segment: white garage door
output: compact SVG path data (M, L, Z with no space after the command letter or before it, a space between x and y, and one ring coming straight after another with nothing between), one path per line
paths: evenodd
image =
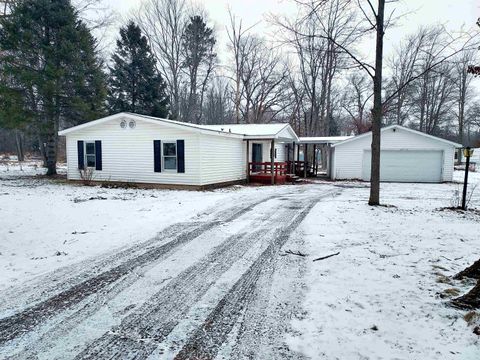
M381 155L381 181L402 182L441 182L442 178L443 156L443 151L413 150L382 150ZM366 181L370 180L371 151L364 151L362 177Z

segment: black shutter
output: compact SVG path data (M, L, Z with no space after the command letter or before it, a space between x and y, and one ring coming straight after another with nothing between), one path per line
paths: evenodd
M96 170L102 171L102 145L101 141L96 140L95 143L95 152L96 166Z
M177 172L180 173L185 173L185 158L184 151L185 147L184 144L184 140L177 140Z
M78 169L83 170L84 168L84 141L77 141L77 146L78 164Z
M161 172L161 141L159 140L155 140L153 141L154 147L154 172Z

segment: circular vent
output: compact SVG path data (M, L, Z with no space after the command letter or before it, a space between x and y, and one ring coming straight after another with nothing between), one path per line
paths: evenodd
M120 123L120 127L123 129L125 129L127 126L127 122L124 120L123 119Z
M129 123L129 127L132 129L134 129L136 126L136 122L133 120L132 119Z

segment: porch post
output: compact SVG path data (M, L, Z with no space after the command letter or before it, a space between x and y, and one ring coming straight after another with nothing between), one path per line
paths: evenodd
M317 172L317 146L318 145L314 144L314 152L313 150L314 156L313 166L313 171L316 177L318 175Z
M307 176L307 161L308 155L307 157L308 151L307 152L308 148L308 144L304 144L304 176L302 177L306 178Z
M276 140L272 139L271 144L271 150L270 154L271 160L271 184L274 185L275 183L275 174L274 163L275 145L275 141Z
M294 175L295 169L295 151L296 145L295 147L295 142L293 142L292 151L292 158L290 162L290 173Z
M250 179L249 180L250 175L250 171L249 160L250 159L249 152L249 140L247 140L246 143L246 182L249 183Z

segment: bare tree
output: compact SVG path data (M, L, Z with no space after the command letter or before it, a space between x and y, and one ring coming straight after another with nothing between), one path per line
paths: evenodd
M420 47L416 72L414 74L418 81L413 84L415 90L413 113L419 130L431 134L438 134L443 121L447 119L454 101L453 63L445 59L438 64L439 60L443 59L443 53L449 46L451 41L443 27L440 26L424 29L424 42L420 44Z
M405 125L409 118L409 111L412 104L412 99L414 88L412 84L406 84L412 77L418 74L422 49L424 49L428 41L428 28L422 28L411 35L407 36L406 40L402 42L395 49L391 57L387 60L387 64L392 73L386 88L387 94L396 93L392 98L390 104L384 111L386 116L390 123L394 123L400 125Z
M271 20L285 33L282 40L287 47L292 49L295 55L295 62L299 68L298 86L302 86L303 100L301 106L304 113L305 123L305 135L330 135L330 120L332 116L332 88L334 79L345 65L345 55L338 45L349 46L353 40L353 34L357 31L351 26L354 16L349 1L341 0L330 0L332 1L308 2L298 2L306 8L292 21L287 18L275 18Z
M188 19L186 4L186 0L146 0L137 16L137 21L148 38L157 60L157 65L162 76L166 81L170 98L171 118L178 119L180 110L180 98L182 71L183 36Z
M454 91L457 104L455 114L457 119L458 133L458 143L463 144L465 140L465 125L466 111L473 96L472 86L471 82L472 78L468 72L468 66L472 64L476 59L476 50L468 50L459 54L454 61L453 76L453 81L455 85Z
M465 49L466 45L471 45L471 36L464 41L460 49L452 46L458 39L453 38L438 52L434 60L416 74L411 76L395 90L383 98L382 92L384 87L383 74L383 40L386 29L392 21L394 9L385 17L386 0L378 0L375 7L371 0L367 0L363 2L357 1L357 9L363 16L363 21L353 26L353 30L360 30L367 34L374 30L375 36L375 60L373 65L362 59L356 52L354 46L342 44L330 34L324 32L318 35L330 41L345 53L357 66L365 71L372 80L373 84L372 133L372 142L371 146L372 152L369 205L379 205L380 201L380 148L381 128L384 115L384 110L399 93L413 82L430 72L437 69L449 59ZM320 9L327 7L331 0L295 0L299 4L307 8L310 14L320 14ZM399 1L393 0L387 3L390 5ZM445 55L446 49L450 50L449 54Z
M364 73L353 73L348 78L348 84L343 95L342 107L348 114L350 118L351 128L357 135L371 130L371 122L370 115L368 110L371 106L370 102L373 95L369 80Z
M233 103L231 100L230 86L227 82L225 78L220 77L216 77L206 92L204 105L203 107L204 119L206 124L222 124L234 122L233 113Z
M249 123L258 123L265 122L265 116L268 111L270 120L272 120L281 109L280 105L283 94L282 90L287 77L288 71L286 64L281 61L281 55L268 47L266 41L260 38L252 36L247 36L242 41L240 45L240 55L242 67L240 68L241 90L242 88L240 110L244 122Z
M230 12L230 26L227 30L229 41L229 49L233 58L233 65L228 68L233 85L233 98L235 117L235 122L256 123L270 121L276 117L284 108L283 98L285 94L285 88L288 72L288 68L280 53L267 44L266 40L260 37L249 34L251 28L245 29Z
M236 123L240 123L241 119L241 111L240 109L242 98L243 89L242 84L242 78L241 74L243 70L244 66L246 47L247 42L248 44L248 33L255 25L249 28L245 29L243 27L242 21L237 19L229 9L230 24L227 28L227 33L229 40L229 49L233 56L233 66L229 67L233 75L231 78L234 84L234 97L235 117Z

